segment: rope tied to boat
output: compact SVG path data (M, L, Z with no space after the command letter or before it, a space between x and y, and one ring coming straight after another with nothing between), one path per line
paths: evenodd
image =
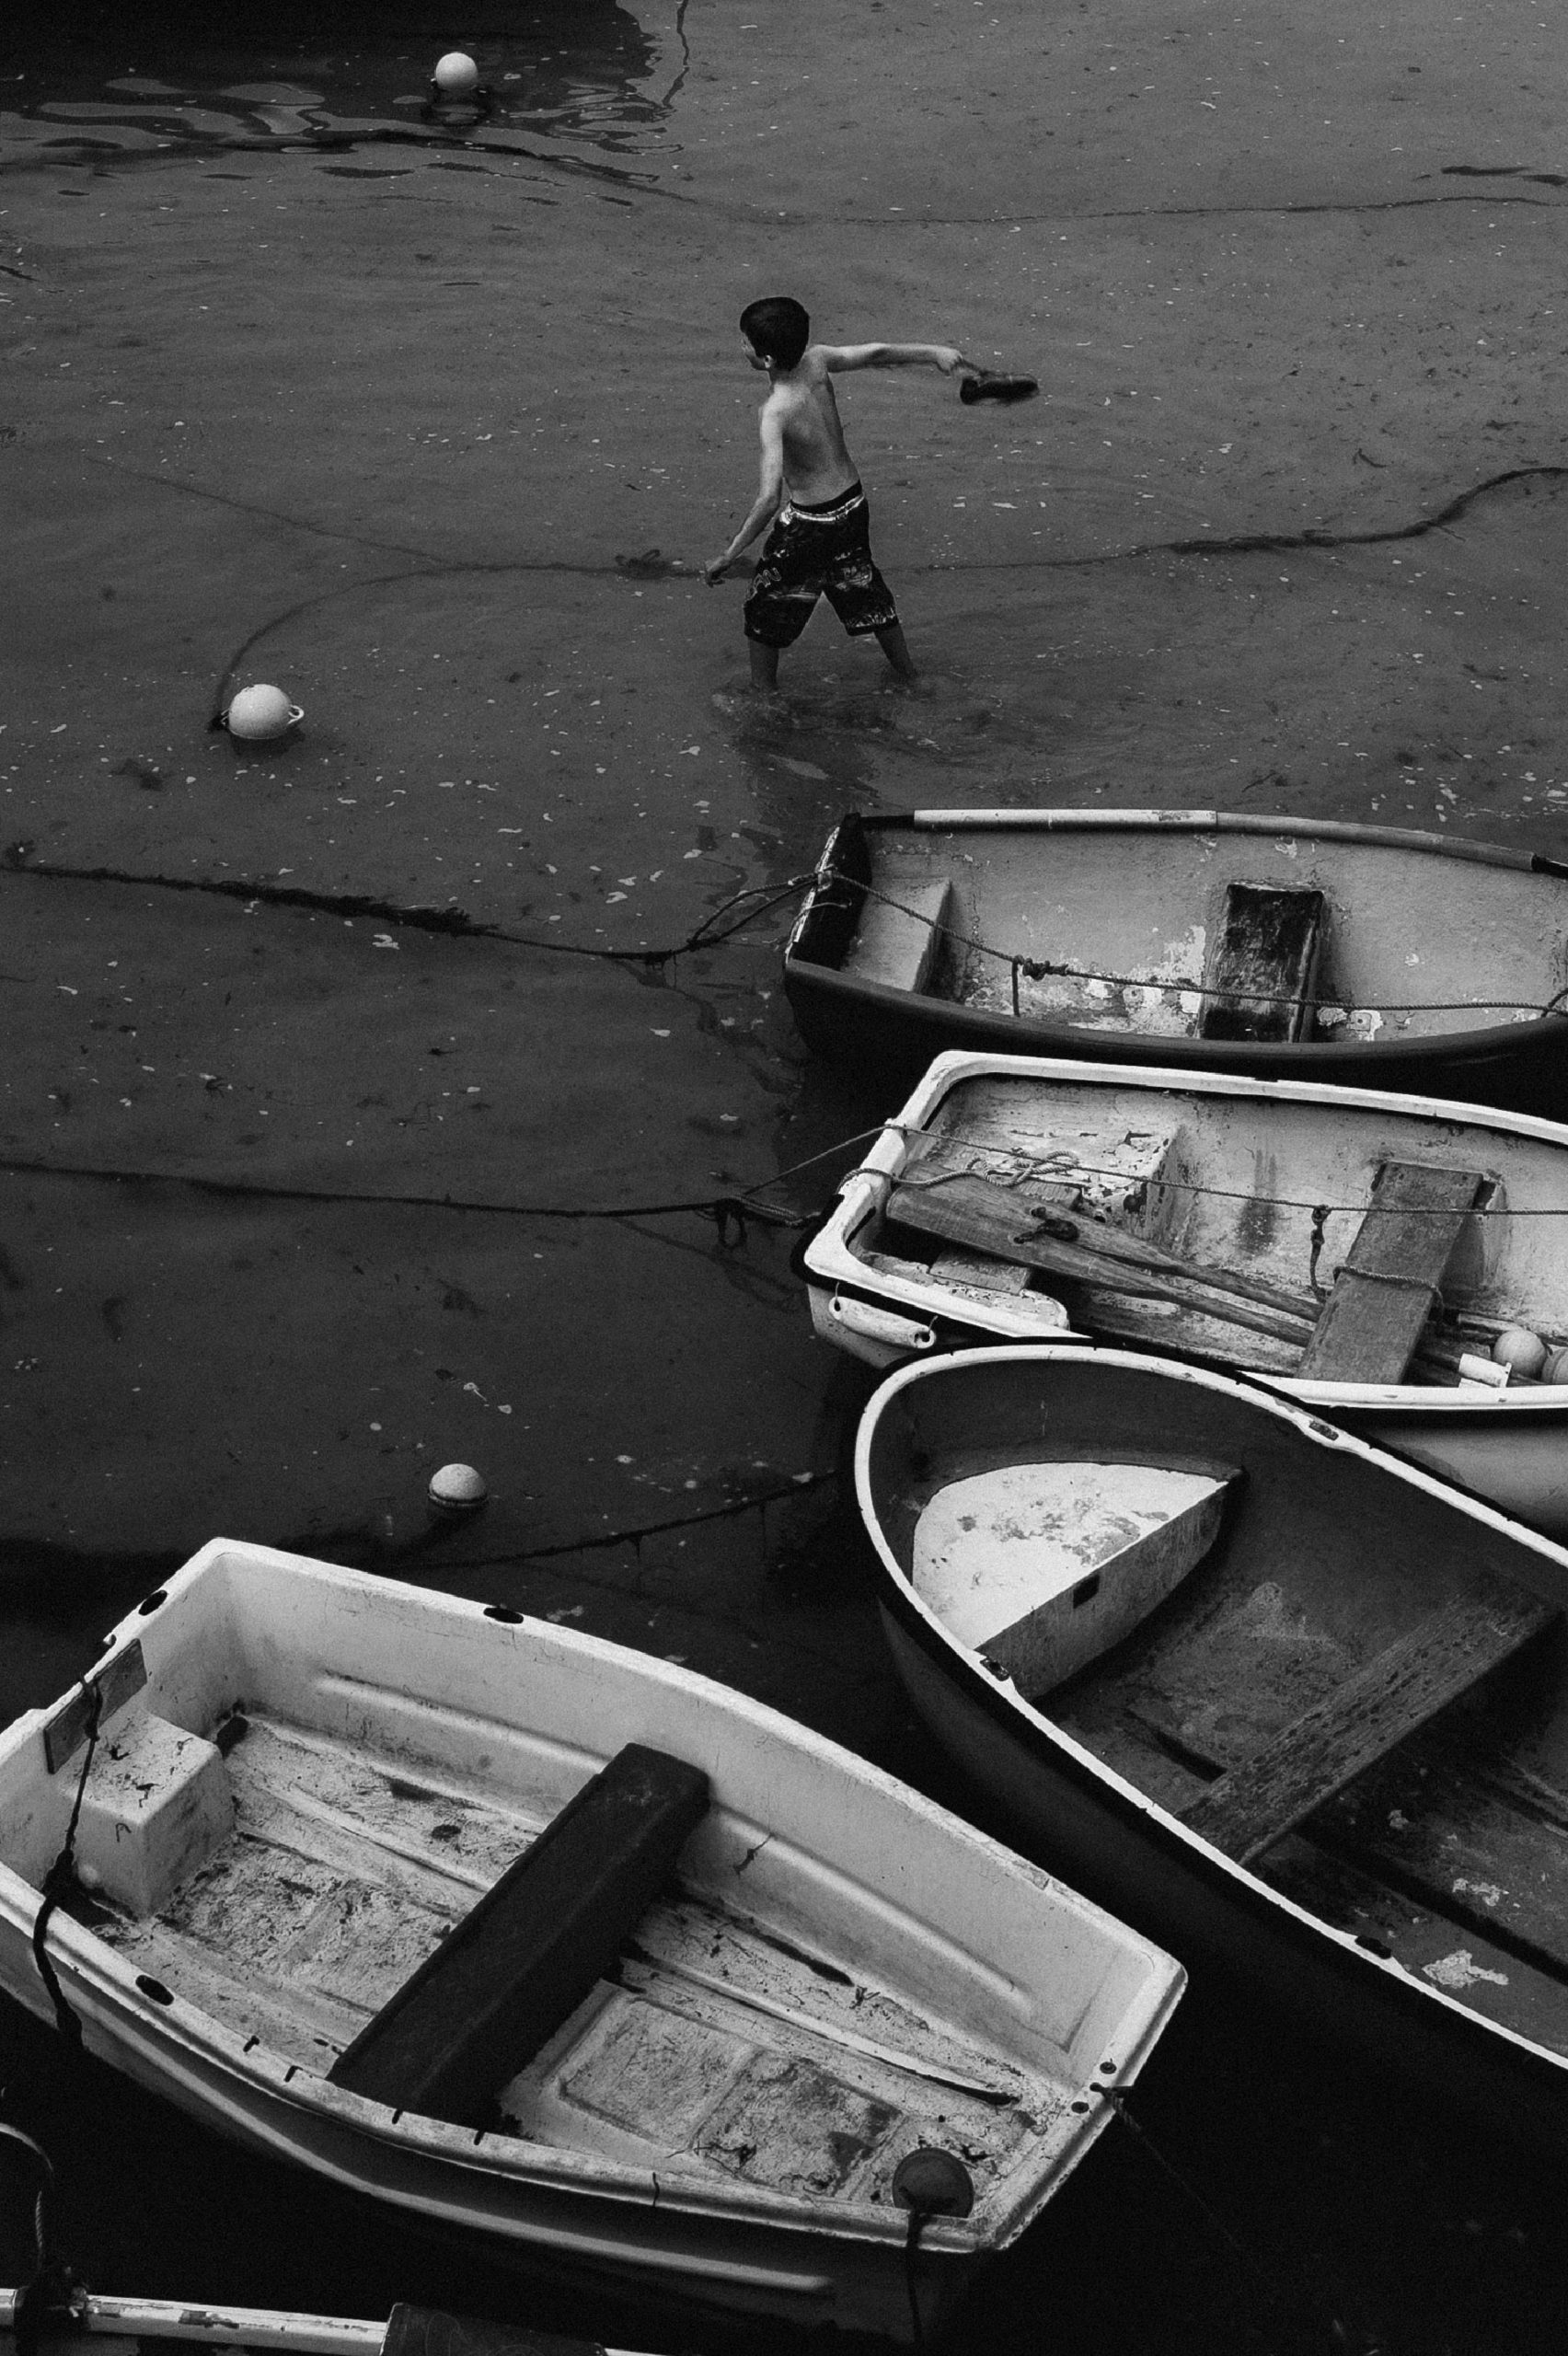
M878 886L828 865L817 870L816 883L841 883L951 941L1010 966L1014 1013L1020 1013L1019 977L1040 979L1054 976L1100 984L1112 988L1188 994L1201 1000L1232 1000L1246 1004L1297 1007L1316 1014L1323 1009L1347 1016L1361 1012L1395 1015L1422 1012L1473 1012L1482 1008L1543 1017L1555 1011L1568 996L1568 982L1545 1001L1501 998L1452 1001L1401 1001L1346 1008L1342 999L1271 992L1249 987L1226 988L1184 976L1136 976L1089 968L1071 962L1032 958L963 932L939 916L909 907Z
M87 2282L63 2261L49 2256L46 2205L55 2188L55 2172L48 2154L34 2138L6 2122L0 2122L0 2137L22 2146L37 2163L40 2181L33 2210L34 2258L31 2278L17 2290L12 2302L11 2327L17 2356L36 2356L46 2331L52 2338L81 2327L86 2313L89 2292Z
M45 1945L48 1924L52 1914L71 1886L74 1877L74 1848L86 1785L96 1750L104 1699L99 1683L85 1675L78 1680L87 1704L83 1761L63 1845L41 1880L42 1900L32 1926L31 1944L35 1963L53 2005L58 2030L68 2045L80 2051L83 2045L81 2023L68 2003Z
M1304 2281L1286 2285L1267 2272L1209 2202L1159 2145L1131 2108L1125 2087L1095 2082L1085 2090L1100 2097L1143 2153L1177 2189L1262 2295L1283 2328L1285 2343L1302 2350L1302 2356L1316 2356L1324 2345L1340 2345L1344 2335L1337 2319L1322 2316L1320 2325L1313 2327L1306 2319L1318 2304L1314 2288ZM1275 2342L1269 2341L1269 2356L1274 2356Z
M360 917L414 930L475 941L497 941L506 945L653 970L674 965L682 957L722 945L778 906L804 893L816 878L811 873L793 876L782 884L744 887L720 903L681 941L668 946L617 948L522 933L501 924L475 920L461 905L405 905L365 895L349 895L245 878L184 877L98 867L80 868L36 858L34 843L23 839L0 848L0 872L45 880L123 884L235 899L254 906L317 910L343 917L348 923ZM755 903L721 930L715 930L726 915L748 902Z
M43 2261L31 2280L18 2289L13 2305L11 2325L17 2356L38 2356L43 2338L56 2339L64 2331L77 2331L84 2327L89 2292L88 2284L61 2259Z
M905 2283L911 2316L913 2346L921 2350L926 2344L924 2324L918 2299L917 2262L919 2240L926 2223L935 2217L966 2217L974 2206L974 2187L968 2170L953 2154L934 2146L918 2145L906 2152L894 2169L891 2189L894 2200L908 2211L909 2221L905 2246Z
M1320 1204L1313 1207L1311 1215L1311 1230L1308 1276L1310 1288L1320 1299L1326 1298L1327 1288L1320 1282L1318 1272L1320 1254L1324 1247L1327 1218L1331 1215L1331 1206Z
M1072 967L1064 962L1015 955L1011 961L1011 985L1013 1011L1016 1016L1020 1013L1020 977L1036 980L1052 976L1068 976L1073 973Z

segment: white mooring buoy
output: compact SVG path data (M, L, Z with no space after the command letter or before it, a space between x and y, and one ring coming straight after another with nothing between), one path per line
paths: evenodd
M430 1479L428 1493L432 1505L443 1511L454 1513L472 1512L484 1504L488 1495L487 1483L476 1468L463 1463L450 1463L440 1468Z
M243 688L234 696L224 716L229 733L239 740L260 742L275 739L284 734L304 717L301 708L293 704L282 689L271 684L258 684Z
M476 62L464 52L455 51L444 54L436 64L432 76L435 87L446 97L470 96L478 87L479 73Z

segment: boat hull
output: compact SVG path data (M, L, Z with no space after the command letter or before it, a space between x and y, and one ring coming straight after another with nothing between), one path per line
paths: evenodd
M90 1751L81 1689L0 1734L0 1991L47 2022L55 2013L33 1948L43 1880L67 1843L76 1869L47 1926L46 1958L89 2052L216 2132L496 2254L620 2285L671 2308L753 2313L907 2338L915 2331L894 2164L905 2148L943 2139L942 2116L998 2122L991 2145L967 2125L974 2209L927 2222L915 2274L925 2328L962 2300L976 2269L1032 2224L1110 2116L1087 2091L1109 2050L1134 2080L1182 1992L1180 1966L966 1824L813 1731L681 1667L523 1615L265 1549L214 1541L116 1628L92 1673L103 1738ZM521 1967L516 1934L440 2038L487 2037L482 2096L416 2108L417 2076L375 2099L344 2076L361 2036L456 1952L496 1894L533 1865L539 1836L638 1747L707 1792L653 1904L641 1895L605 1950L591 1933L571 1990L543 2032L483 2027ZM571 1868L592 1883L602 1844Z
M186 2043L148 2036L144 2023L111 2002L55 1955L56 1973L89 2053L204 2128L259 2155L300 2169L334 2189L409 2213L422 2228L479 2249L490 2261L511 2258L626 2295L628 2291L677 2312L732 2312L877 2333L898 2340L910 2338L909 2304L901 2263L878 2250L847 2251L838 2237L679 2218L653 2204L566 2194L490 2175L473 2161L474 2137L466 2135L467 2154L410 2154L314 2108L306 2108L192 2054ZM973 2280L975 2260L928 2253L918 2294L925 2328L938 2327L960 2307ZM0 1987L42 2019L54 2017L30 1961L22 1925L0 1923Z
M1475 2012L1402 1964L1375 1937L1353 1934L1313 1914L1192 1831L1050 1718L1050 1696L1036 1708L944 1630L916 1593L887 1534L881 1506L908 1476L889 1477L900 1442L879 1462L878 1426L907 1382L944 1379L941 1361L903 1369L880 1388L862 1418L856 1453L859 1507L878 1555L878 1603L894 1666L918 1717L994 1810L994 1820L1045 1865L1183 1955L1195 1973L1212 1973L1278 2005L1305 2031L1373 2072L1560 2155L1568 2148L1568 2059L1550 2046ZM1332 1454L1367 1450L1287 1403L1252 1390L1252 1402L1323 1446L1323 1484L1332 1485ZM1089 1365L1108 1356L1066 1345L948 1360L947 1369ZM1246 1399L1251 1388L1226 1377L1119 1354L1125 1369ZM1517 1531L1523 1560L1542 1593L1562 1594L1568 1565L1562 1552ZM1148 1438L1191 1453L1196 1426L1177 1415L1170 1435L1150 1424ZM928 1473L933 1412L928 1403L917 1429L922 1480ZM1484 1506L1454 1506L1494 1533L1511 1529ZM1431 1487L1423 1475L1389 1464L1389 1478ZM1106 1428L1112 1456L1127 1434ZM1008 1439L998 1431L996 1452L1006 1459Z
M1334 1385L1277 1387L1317 1406L1343 1427L1402 1458L1561 1542L1568 1542L1568 1399L1540 1401L1517 1393L1504 1411L1501 1401L1435 1410L1429 1406L1361 1406L1350 1404ZM808 1305L817 1336L880 1373L889 1372L916 1355L988 1346L998 1338L990 1327L967 1324L953 1314L898 1317L867 1297L862 1323L845 1287L807 1277Z
M1042 1055L1421 1092L1562 1118L1568 1115L1568 1015L1559 1011L1568 869L1546 856L1389 827L1211 812L1021 809L850 814L830 835L785 953L784 987L798 1028L810 1048L882 1088L908 1088L934 1057L949 1049ZM1216 928L1217 883L1225 877L1322 886L1331 912L1332 980L1320 985L1343 1019L1332 1036L1274 1039L1195 1035L1202 953L1194 941ZM861 953L867 923L898 909L974 964L986 987L940 981L932 957L885 966ZM1019 972L1080 978L1101 994L1095 1006L1031 1006L1019 998ZM909 875L957 895L911 907ZM1172 1022L1169 1009L1186 990L1192 1020ZM1147 990L1165 997L1165 1013L1147 1014ZM1370 1030L1346 1007L1376 1009ZM1105 1006L1118 999L1129 1011L1108 1021ZM1013 958L1012 1003L1004 983Z
M1568 2064L1539 2049L1502 2037L1457 2007L1434 2021L1432 1997L1395 1965L1311 1922L1223 1868L1207 1865L1155 1811L1124 1800L1045 1728L1011 1708L985 1678L945 1657L885 1598L881 1611L894 1666L917 1713L947 1754L992 1806L999 1824L1049 1868L1182 1954L1196 1980L1209 1974L1276 2003L1297 2025L1383 2080L1409 2085L1507 2136L1522 2135L1556 2155L1568 2150Z
M1568 1117L1568 1019L1554 1016L1469 1035L1388 1045L1307 1043L1279 1046L1090 1032L1075 1025L970 1008L865 983L790 954L785 961L784 987L797 1028L810 1049L874 1084L882 1094L910 1087L934 1057L948 1049L1090 1058L1112 1065L1143 1065L1154 1052L1172 1069L1442 1095L1562 1120Z
M1113 1074L1083 1059L973 1057L953 1052L932 1065L860 1167L843 1182L836 1205L795 1256L816 1334L882 1373L914 1356L1009 1341L1083 1340L1048 1290L980 1302L929 1275L896 1274L866 1259L855 1243L904 1165L905 1135L939 1127L953 1092L972 1081L1016 1084L1078 1107L1118 1088L1117 1104L1189 1102L1259 1126L1260 1153L1279 1153L1285 1131L1263 1132L1261 1124L1276 1116L1351 1133L1360 1126L1374 1142L1390 1136L1419 1151L1424 1137L1448 1161L1473 1148L1489 1164L1516 1150L1537 1155L1541 1173L1533 1203L1560 1202L1564 1242L1568 1246L1568 1128L1529 1115L1373 1090L1333 1091L1298 1080L1267 1082L1143 1066ZM1568 1542L1568 1384L1553 1382L1484 1392L1429 1384L1357 1385L1240 1369L1245 1380L1262 1382L1559 1541Z

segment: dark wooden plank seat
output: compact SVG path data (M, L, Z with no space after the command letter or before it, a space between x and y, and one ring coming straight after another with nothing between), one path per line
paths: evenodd
M1378 1170L1370 1206L1308 1342L1298 1369L1302 1377L1368 1383L1397 1383L1403 1380L1435 1306L1470 1216L1490 1194L1493 1182L1482 1172L1389 1161Z
M1554 1620L1558 1611L1511 1582L1485 1574L1412 1631L1398 1638L1249 1758L1236 1764L1182 1813L1185 1825L1243 1864L1253 1859Z
M1568 1795L1516 1763L1507 1745L1492 1743L1485 1712L1426 1728L1336 1797L1311 1828L1313 1835L1395 1888L1489 1937L1501 1937L1537 1965L1568 1979L1568 1882L1562 1870L1564 1838L1568 1835Z
M1313 887L1280 887L1235 882L1227 886L1221 930L1204 976L1205 999L1198 1027L1200 1037L1212 1040L1294 1043L1310 1027L1317 969L1325 924L1326 905L1322 892Z
M886 1205L888 1219L961 1247L1037 1269L1067 1283L1107 1286L1128 1294L1164 1301L1302 1346L1313 1329L1303 1308L1283 1308L1212 1282L1208 1272L1193 1273L1169 1254L1081 1210L1058 1218L1036 1193L1032 1198L965 1172L927 1179L928 1159L916 1164L912 1183L894 1185Z
M708 1807L708 1780L700 1771L651 1748L632 1743L585 1785L357 2035L328 2073L331 2082L385 2104L478 2129L490 2123L498 2090L543 2046L605 1974L669 1877L681 1848Z

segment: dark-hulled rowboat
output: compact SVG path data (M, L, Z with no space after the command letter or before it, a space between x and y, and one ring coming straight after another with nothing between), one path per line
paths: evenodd
M1044 1345L923 1359L887 1377L864 1413L857 1449L858 1497L880 1560L880 1600L897 1667L917 1712L1036 1855L1203 1968L1221 1970L1286 2006L1340 2058L1351 2055L1562 2154L1568 2133L1568 1553L1294 1405L1221 1374L1107 1351Z
M1211 811L927 810L844 819L831 835L787 949L784 984L800 1031L815 1051L904 1087L946 1048L1059 1055L1413 1091L1559 1115L1568 1111L1568 860L1390 827L1215 813Z

